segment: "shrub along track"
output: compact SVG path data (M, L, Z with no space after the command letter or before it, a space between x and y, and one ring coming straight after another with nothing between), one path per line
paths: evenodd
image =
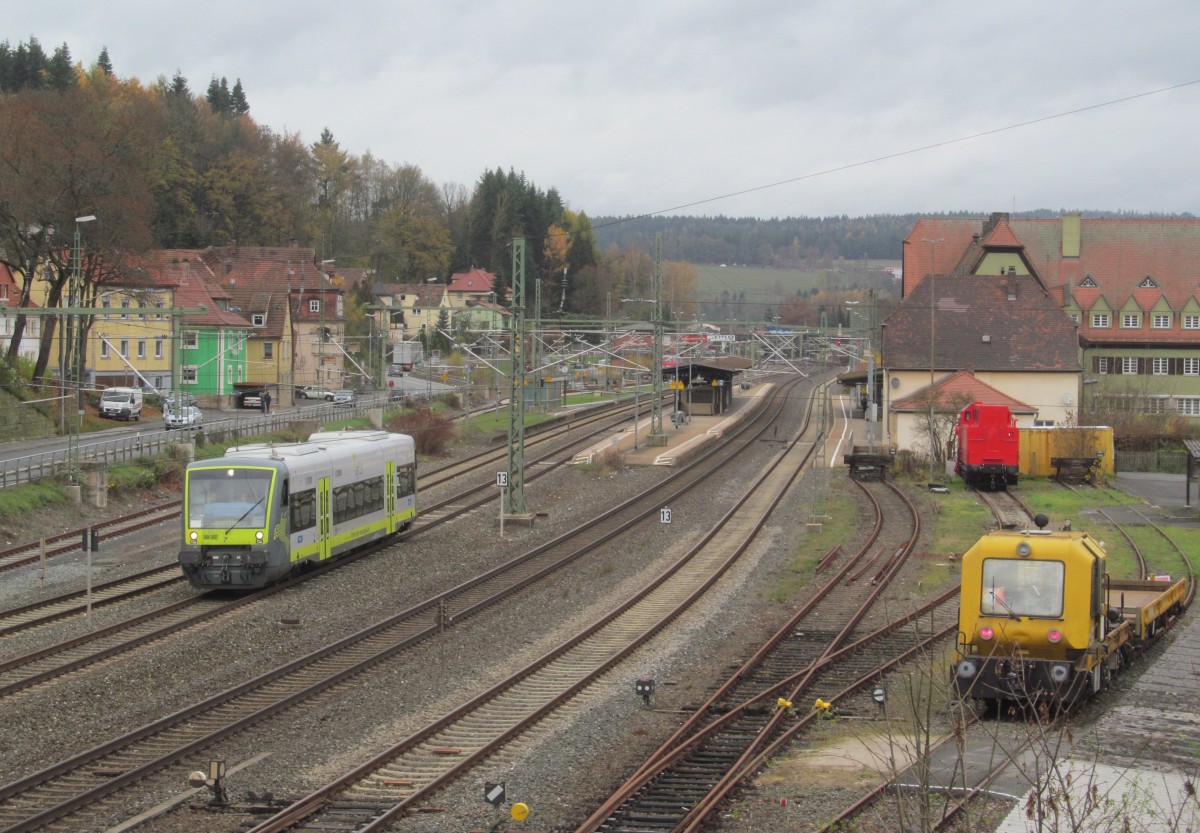
M376 625L182 711L0 788L0 822L6 831L49 829L73 830L87 825L84 817L111 816L120 802L119 791L150 775L160 775L167 765L319 694L436 634L591 551L650 517L657 521L657 508L673 496L703 485L710 475L736 458L741 449L763 433L782 408L787 394L801 383L795 381L776 391L771 401L713 453L673 473L662 486L580 527L573 535L566 535Z

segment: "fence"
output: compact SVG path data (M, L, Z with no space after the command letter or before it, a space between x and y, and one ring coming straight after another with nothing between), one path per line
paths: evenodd
M1188 452L1184 450L1154 451L1129 451L1117 450L1115 454L1115 469L1120 472L1152 472L1181 474L1186 472Z
M322 404L264 415L254 411L235 412L233 417L204 424L201 428L170 431L163 429L150 429L130 435L88 443L84 435L79 444L79 460L117 464L164 453L169 446L198 434L210 441L226 442L259 435L275 433L288 426L302 422L331 422L365 415L367 411L381 407L383 397L374 394L349 405ZM64 448L0 461L0 489L66 474L69 466L69 450ZM429 398L437 398L450 392L443 390L428 397L425 393L409 395L406 401L411 402Z

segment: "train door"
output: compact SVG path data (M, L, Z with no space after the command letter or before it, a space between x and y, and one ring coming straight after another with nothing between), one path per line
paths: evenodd
M318 482L318 523L319 559L324 560L330 557L331 551L331 531L332 527L331 508L332 503L331 498L330 482L329 478L320 478Z
M386 533L390 535L396 531L396 524L394 514L396 510L396 466L394 461L388 461L386 465L385 480L385 501L386 523Z

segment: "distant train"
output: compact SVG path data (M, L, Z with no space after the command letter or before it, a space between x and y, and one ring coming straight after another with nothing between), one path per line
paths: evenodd
M975 402L960 411L955 429L957 449L955 471L969 485L982 490L1003 490L1018 483L1019 433L1016 423L1007 406Z
M1113 579L1106 573L1106 554L1101 543L1081 531L1046 531L1047 517L1039 514L1036 530L998 531L987 534L963 555L957 658L952 670L953 690L961 700L973 699L995 707L1040 704L1068 705L1102 690L1113 676L1182 612L1188 589L1186 579L1151 581Z
M410 436L379 431L316 432L305 443L257 444L230 448L223 457L189 463L185 472L180 565L190 584L201 589L256 589L410 527L417 513L415 444Z

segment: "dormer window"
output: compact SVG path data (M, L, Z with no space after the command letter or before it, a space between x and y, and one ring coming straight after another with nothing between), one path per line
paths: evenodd
M1141 327L1141 315L1136 313L1127 313L1122 315L1121 322L1121 328L1126 329L1137 329Z
M260 328L265 326L266 317L266 313L255 313L251 315L251 322L253 327Z
M1091 275L1087 274L1084 279L1079 282L1078 286L1082 288L1096 288L1098 285Z
M1138 288L1158 288L1158 286L1151 276L1148 275L1139 283Z

